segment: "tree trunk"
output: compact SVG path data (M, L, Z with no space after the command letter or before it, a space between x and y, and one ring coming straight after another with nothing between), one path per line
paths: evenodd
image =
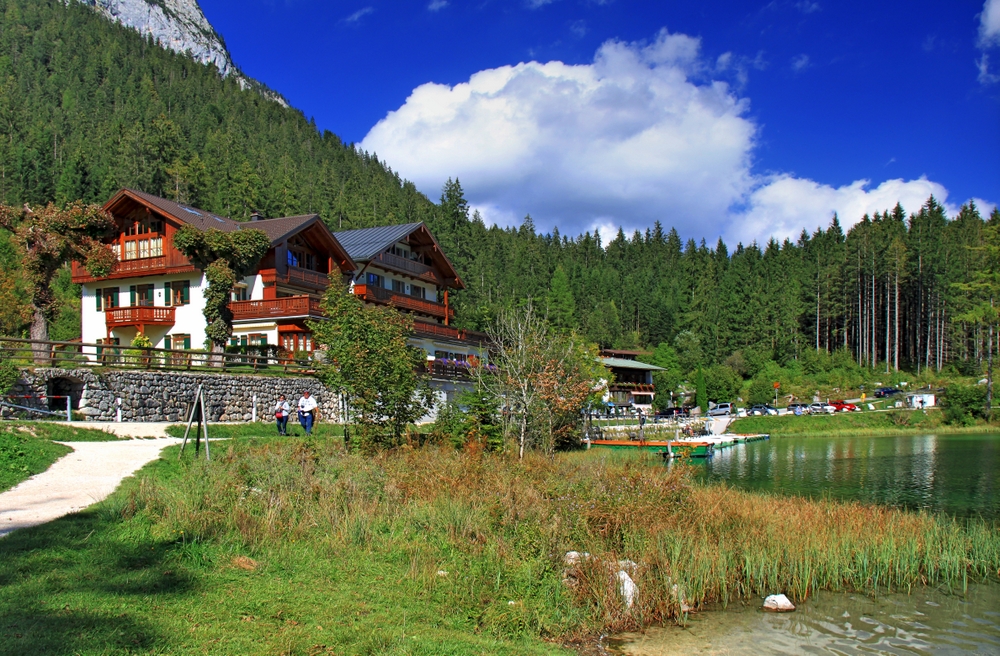
M47 322L43 313L40 309L35 308L33 314L30 326L30 339L37 342L43 342L49 339ZM44 364L48 361L49 357L47 346L40 344L33 344L32 347L34 363L39 365Z
M894 349L894 370L898 372L899 370L899 351L900 347L899 342L899 281L898 268L895 277L895 306L894 310L895 316Z

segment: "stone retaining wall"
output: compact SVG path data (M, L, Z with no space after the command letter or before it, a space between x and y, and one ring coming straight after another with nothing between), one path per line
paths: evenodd
M48 396L59 394L71 396L75 407L91 421L115 421L120 403L122 421L181 421L199 386L205 385L206 410L210 421L248 421L252 419L253 399L256 394L258 419L268 421L273 418L272 408L279 395L283 393L293 406L307 388L319 403L321 415L328 421L336 421L339 417L337 396L326 389L317 379L308 377L285 377L144 371L108 371L96 372L90 369L40 369L24 372L21 380L11 391L11 395L37 397L33 400L21 399L20 404L49 409ZM52 410L65 409L65 402L53 400Z

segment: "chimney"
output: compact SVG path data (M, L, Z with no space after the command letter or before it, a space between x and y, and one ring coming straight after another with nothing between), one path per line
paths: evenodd
M260 213L256 210L255 210L251 213L250 217L250 221L258 221L262 218Z

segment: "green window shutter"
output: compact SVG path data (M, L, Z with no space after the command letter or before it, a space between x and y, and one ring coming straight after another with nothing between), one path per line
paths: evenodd
M130 288L130 306L137 306L137 289L135 285L131 285Z
M181 289L182 293L182 303L187 305L190 301L190 281L184 281Z
M230 340L230 346L231 346L235 347L239 345L239 341L236 337L232 337Z
M149 284L146 288L146 297L145 301L148 306L154 306L154 286Z
M241 335L240 342L241 346L247 346L248 343L246 335L242 336Z
M171 284L170 282L164 282L164 297L166 306L173 306L173 300Z
M260 344L260 345L265 346L266 346L268 342L267 339L267 335L261 335Z
M96 310L99 312L103 310L103 290L98 288L95 292L96 306Z
M120 301L119 290L118 288L114 288L111 295L112 305L114 308L120 307Z
M184 339L184 349L187 350L191 349L191 340L190 336L186 336Z
M171 343L171 337L172 336L168 335L164 337L164 349L168 349L168 350L172 348Z

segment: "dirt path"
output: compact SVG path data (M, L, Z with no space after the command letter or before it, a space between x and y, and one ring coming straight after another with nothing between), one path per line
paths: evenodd
M158 458L161 450L169 445L181 443L177 438L124 440L108 442L80 442L62 443L75 450L53 464L47 471L32 477L10 490L0 495L0 537L17 529L38 525L83 509L105 498L116 489L124 478L133 474L146 464Z

